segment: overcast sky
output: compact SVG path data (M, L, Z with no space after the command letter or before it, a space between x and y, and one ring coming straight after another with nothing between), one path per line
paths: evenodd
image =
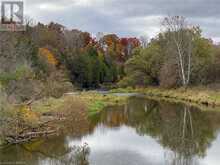
M45 23L52 21L60 23L69 28L76 28L81 30L90 32L95 35L98 32L115 33L121 36L136 36L147 35L151 37L155 36L160 30L160 23L163 17L169 15L178 15L185 16L191 24L198 25L202 28L204 36L214 39L216 41L220 41L220 0L25 0L25 13L36 20Z

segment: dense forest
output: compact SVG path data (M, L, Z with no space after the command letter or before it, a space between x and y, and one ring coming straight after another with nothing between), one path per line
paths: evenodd
M57 23L52 23L45 25L41 23L35 24L29 21L26 26L26 31L22 32L0 32L0 77L1 101L6 100L14 103L18 103L47 96L60 97L64 93L76 89L95 89L108 86L115 87L125 87L129 86L136 87L159 86L167 88L173 88L183 86L189 86L204 85L216 83L220 80L220 45L213 43L213 40L202 37L202 30L196 26L190 26L184 17L177 16L164 18L161 24L163 30L155 37L149 40L145 37L137 38L121 38L114 34L110 34L98 33L95 38L89 33L74 29L68 29Z

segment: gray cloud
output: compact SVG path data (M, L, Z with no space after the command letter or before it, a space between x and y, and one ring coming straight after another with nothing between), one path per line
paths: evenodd
M160 22L163 17L169 15L181 15L187 17L191 24L200 25L203 30L206 37L210 37L214 39L220 38L220 29L219 31L220 23L220 0L55 0L25 0L26 8L26 12L29 16L34 18L35 20L47 23L51 21L56 21L70 28L76 28L96 34L98 32L116 33L121 36L137 36L145 34L151 37L160 31Z

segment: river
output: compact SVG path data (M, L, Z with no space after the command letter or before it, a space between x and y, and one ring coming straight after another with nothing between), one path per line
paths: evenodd
M129 98L126 105L120 106L109 107L100 113L89 117L89 124L84 126L83 131L74 130L70 130L68 134L61 135L56 137L51 137L37 140L31 143L21 145L11 146L0 150L0 164L11 164L44 165L69 165L73 164L82 165L219 165L220 159L220 112L212 111L206 111L193 107L178 103L173 103L162 101L157 101L136 96Z

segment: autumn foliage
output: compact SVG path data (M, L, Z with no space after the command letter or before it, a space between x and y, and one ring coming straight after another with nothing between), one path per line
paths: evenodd
M58 61L55 57L54 55L49 49L45 48L39 48L39 55L45 58L49 64L54 65L54 66L58 65Z

